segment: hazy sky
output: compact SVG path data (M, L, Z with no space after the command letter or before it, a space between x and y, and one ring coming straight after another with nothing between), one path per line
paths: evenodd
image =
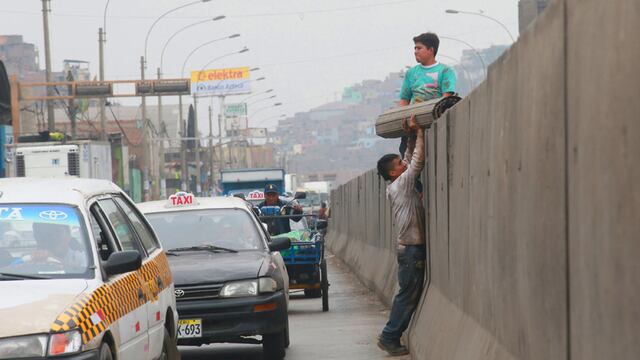
M163 44L170 36L182 27L207 18L225 14L227 19L195 26L179 34L169 45L164 61L164 77L179 77L181 68L189 52L204 42L236 33L242 34L239 38L221 41L202 48L193 55L187 65L187 70L197 70L219 56L248 47L250 52L227 57L216 62L211 68L240 66L261 67L252 77L264 76L267 80L254 83L254 90L258 92L273 88L278 98L257 103L250 109L250 113L269 105L275 100L284 103L281 107L263 110L251 120L251 124L282 114L290 116L335 99L345 87L366 79L383 79L386 74L414 64L412 36L427 31L461 39L479 47L510 43L509 35L498 24L478 16L444 14L447 8L472 11L481 10L505 24L514 36L518 35L517 0L315 0L213 0L206 3L198 3L172 13L158 23L149 37L147 77L155 77ZM163 13L194 0L110 0L107 14L106 79L135 79L140 77L139 60L144 51L145 36L152 23ZM102 24L106 0L52 0L50 22L53 71L61 70L63 59L89 60L92 73L98 73L98 29ZM44 48L41 0L0 0L0 34L22 34L26 42L35 43L40 53L41 64L44 68ZM465 47L456 42L442 40L440 53L457 58ZM165 99L167 103L177 103L177 99ZM201 114L205 114L205 106L200 106ZM275 125L275 118L267 125Z

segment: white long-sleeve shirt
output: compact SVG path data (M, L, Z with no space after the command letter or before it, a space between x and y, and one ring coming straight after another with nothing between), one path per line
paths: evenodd
M392 207L393 218L398 230L398 236L397 240L400 245L420 245L425 244L425 211L419 195L415 188L415 181L420 175L425 165L424 134L424 129L419 129L415 140L410 138L409 142L405 155L405 160L408 164L408 168L397 178L392 183L387 186L387 195Z

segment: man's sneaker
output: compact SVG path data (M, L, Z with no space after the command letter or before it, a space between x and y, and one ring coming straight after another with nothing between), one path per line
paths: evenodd
M404 346L399 343L388 342L381 339L378 339L378 343L377 344L380 349L387 352L389 355L394 356L400 356L409 354L409 350Z

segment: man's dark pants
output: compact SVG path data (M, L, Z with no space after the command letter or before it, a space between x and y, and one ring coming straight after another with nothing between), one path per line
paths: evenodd
M389 320L382 332L381 336L381 340L388 343L399 343L402 333L407 329L413 314L416 308L423 289L425 270L426 248L424 245L410 245L404 247L400 246L397 257L398 265L398 277L400 289L393 302Z

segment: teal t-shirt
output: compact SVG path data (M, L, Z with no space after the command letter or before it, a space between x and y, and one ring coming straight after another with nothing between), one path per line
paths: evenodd
M421 102L442 97L443 93L449 92L454 93L456 85L456 75L454 70L450 66L439 63L429 66L424 66L419 64L407 71L400 93L400 99L409 101L412 104L417 102Z

